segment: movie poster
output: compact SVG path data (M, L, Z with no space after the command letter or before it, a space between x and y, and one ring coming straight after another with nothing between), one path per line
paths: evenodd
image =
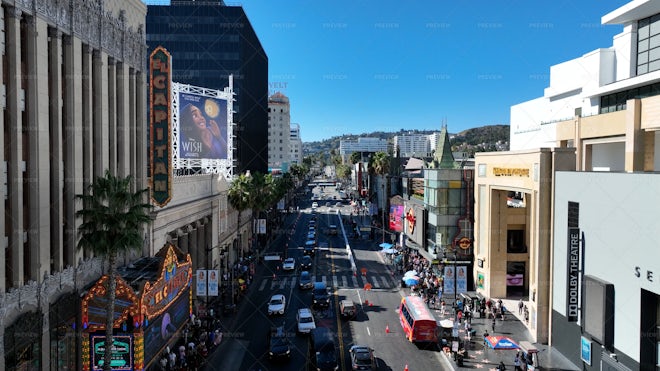
M179 93L179 115L178 119L179 131L179 158L184 159L227 159L227 101L224 99L212 98L194 94Z

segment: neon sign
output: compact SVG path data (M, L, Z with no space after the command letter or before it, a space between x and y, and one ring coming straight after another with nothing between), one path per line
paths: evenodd
M165 311L192 283L192 263L190 255L187 255L185 262L180 263L172 245L169 245L165 257L158 280L152 284L148 281L145 285L141 301L142 314L149 318L156 317Z

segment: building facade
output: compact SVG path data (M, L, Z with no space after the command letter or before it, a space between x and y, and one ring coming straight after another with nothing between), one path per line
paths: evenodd
M300 125L296 123L292 123L290 129L289 145L290 147L290 160L291 164L302 164L303 154L303 148L301 135L300 130Z
M538 150L480 153L475 156L474 194L475 198L475 222L474 227L475 239L474 254L477 261L473 271L477 291L488 298L507 298L528 300L529 317L526 324L535 342L547 343L549 331L550 299L550 285L552 234L552 209L553 173L560 170L571 171L575 169L575 151L571 148L542 149Z
M269 97L268 104L268 165L269 169L279 169L286 170L291 162L290 157L291 150L290 141L291 134L290 111L290 105L288 97L278 92Z
M371 137L361 137L356 140L340 140L340 155L344 161L348 160L351 154L355 152L368 153L384 152L388 153L388 143L386 139Z
M172 57L172 80L184 84L221 90L228 85L228 77L233 74L235 98L234 106L235 140L235 150L234 157L238 174L247 171L266 173L268 166L268 116L267 112L268 88L268 58L242 7L238 6L226 6L222 1L212 2L198 2L197 1L172 1L170 5L148 5L146 28L149 52L160 45L167 49Z
M415 157L422 158L431 156L431 135L415 134L411 134L407 135L396 135L393 139L395 154L399 157ZM435 145L433 149L435 149Z
M5 97L1 104L4 113L0 117L4 130L0 131L0 141L3 145L2 195L5 201L0 230L4 246L0 250L0 312L0 362L5 370L30 369L51 370L76 369L79 353L76 333L79 297L77 290L101 276L102 265L87 252L77 250L77 210L80 206L75 196L83 193L95 178L107 170L119 176L134 175L136 190L147 187L146 150L146 50L145 27L146 6L140 1L89 2L73 0L64 2L22 1L2 4L0 15L4 40L1 44L2 84Z
M511 150L528 149L542 147L576 147L576 169L589 171L658 171L660 167L660 123L657 112L660 104L660 59L655 41L660 36L659 25L660 3L649 1L632 1L602 17L602 25L619 25L623 28L622 32L614 36L612 46L597 49L577 58L550 67L550 83L543 96L511 107Z

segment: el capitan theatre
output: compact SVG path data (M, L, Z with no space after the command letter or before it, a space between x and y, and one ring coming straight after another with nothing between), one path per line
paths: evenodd
M140 277L146 272L151 279L135 280L136 275L130 270L122 270L117 278L113 346L112 369L138 371L146 369L154 362L165 347L172 344L176 339L175 335L181 330L192 314L192 262L189 254L184 254L173 245L167 244L153 257L142 258L136 262L135 269L140 271ZM103 275L88 291L84 296L81 303L83 332L82 337L82 348L83 370L101 370L106 347L105 340L105 325L108 275ZM157 267L150 272L149 267Z

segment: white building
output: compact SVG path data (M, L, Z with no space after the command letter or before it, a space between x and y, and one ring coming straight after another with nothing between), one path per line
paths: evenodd
M290 135L289 139L290 153L290 164L301 164L303 156L303 148L302 141L300 133L300 125L296 123L292 123L290 127Z
M406 135L395 135L393 140L395 153L400 157L427 157L431 156L431 145L432 135L416 134L410 134Z
M623 25L623 31L614 37L612 46L596 49L577 58L550 67L550 84L545 90L543 96L511 107L510 128L510 147L511 151L547 147L575 147L577 152L577 170L606 170L613 171L660 170L660 151L654 150L660 141L660 123L657 112L660 90L660 45L656 39L660 39L660 24L656 18L660 11L660 3L648 0L634 0L602 17L603 25Z
M287 168L290 161L290 138L291 134L290 129L290 106L289 99L283 94L278 92L269 97L268 108L268 167L271 169L283 169Z
M388 152L388 143L386 139L377 138L373 137L362 137L355 140L340 140L340 153L341 157L345 159L349 157L352 153L357 152L367 152L371 153L380 152Z

